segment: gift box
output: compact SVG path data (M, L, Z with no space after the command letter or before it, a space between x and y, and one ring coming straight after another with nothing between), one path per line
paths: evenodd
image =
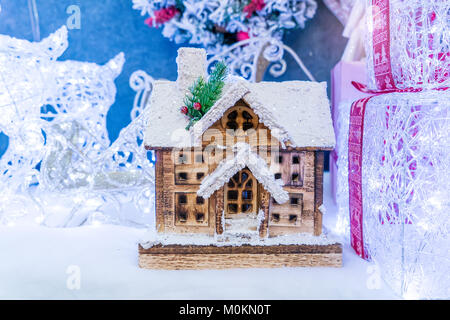
M360 82L364 82L366 78L365 67L365 61L357 61L349 62L341 61L332 69L331 76L331 110L336 138L340 135L340 131L339 122L337 121L339 114L346 110L346 107L354 101L368 95L358 90L350 83L354 80ZM339 147L337 146L330 154L330 169L332 192L333 199L337 202L336 194L338 183L338 173L337 161L339 154Z
M337 190L339 211L338 228L348 232L352 246L358 255L377 264L381 275L398 294L411 298L450 298L450 292L450 261L448 255L450 247L449 231L450 193L450 159L449 155L450 139L450 96L448 82L448 65L444 58L436 62L430 50L435 48L443 58L448 56L448 49L441 46L447 42L440 30L427 29L427 39L441 39L421 48L427 54L410 56L411 52L418 52L412 42L401 50L392 38L406 42L405 38L422 39L423 34L415 30L410 24L415 23L421 32L425 29L422 17L426 13L432 16L428 22L437 21L450 10L438 0L433 7L424 2L421 10L417 1L410 1L407 5L404 1L372 0L374 6L369 8L374 20L372 33L367 47L369 87L353 81L356 88L372 95L350 103L341 102L336 118L338 159ZM395 20L409 14L418 19L404 21L412 31L408 35L399 33L403 27ZM393 18L393 12L400 16Z
M427 88L450 86L450 70L450 34L448 24L448 13L450 9L450 2L446 0L425 1L421 0L367 0L368 5L367 14L368 33L366 39L368 87L372 89L382 89L418 87Z
M427 91L419 93L392 93L378 96L370 99L365 108L362 144L361 162L348 160L356 155L350 151L355 146L348 142L348 136L358 136L359 132L350 126L351 104L344 105L348 109L337 119L343 131L336 141L340 149L340 156L337 163L339 170L338 202L340 210L340 218L351 232L353 246L357 248L360 242L363 254L378 264L382 276L398 293L406 297L419 298L450 298L450 279L447 274L450 269L449 251L450 247L450 159L449 155L450 139L450 92ZM362 199L362 210L358 212L350 212L351 196ZM349 188L354 181L354 172L359 170L361 174L361 189L353 188L349 195Z

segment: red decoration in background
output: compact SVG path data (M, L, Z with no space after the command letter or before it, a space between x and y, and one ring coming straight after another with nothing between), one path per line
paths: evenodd
M181 113L186 115L188 112L188 108L186 106L182 106L184 107L181 107L180 112L181 110Z
M245 40L250 39L249 33L244 31L239 31L236 36L237 41L241 41Z
M174 6L169 6L171 7L164 8L154 12L155 16L154 18L150 17L145 20L145 23L150 27L158 27L168 21L172 19L175 15L179 13L179 10Z
M262 10L265 6L264 0L251 0L251 2L247 5L244 7L243 12L246 12L247 14L246 18L250 18L254 12Z
M201 110L202 106L199 102L196 102L194 105L194 109L197 110Z
M373 96L361 99L354 102L351 108L348 141L348 168L349 200L351 244L357 254L368 261L370 258L364 244L363 231L363 208L362 185L362 156L364 125L364 117L367 104L371 98L381 94L396 92L420 92L423 88L413 88L399 89L396 87L392 73L392 69L390 51L390 13L389 0L372 0L372 11L374 19L373 44L373 51L374 67L377 90L370 90L366 86L356 82L352 82L356 89L365 93L373 94ZM435 88L432 90L442 91L449 90L448 86L441 88ZM398 207L394 205L394 210L398 215ZM409 170L415 170L414 164ZM430 19L434 21L435 13ZM412 223L408 219L405 223ZM446 54L442 54L443 60Z

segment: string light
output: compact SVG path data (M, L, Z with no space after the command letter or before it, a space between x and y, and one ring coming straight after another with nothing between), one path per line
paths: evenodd
M366 108L363 150L363 203L364 207L363 226L364 242L373 261L379 264L383 278L400 294L407 298L450 298L450 280L448 273L450 262L448 255L450 251L450 159L448 155L450 146L450 92L429 91L420 93L387 94L371 99ZM348 126L350 105L340 104L346 110L340 113L336 124L342 134L338 138L337 144L339 152L338 164L338 197L339 213L337 231L349 235L348 192Z
M117 140L110 146L106 124L106 115L115 98L116 91L114 80L120 73L125 60L123 54L118 55L102 66L92 63L73 61L56 61L68 47L67 29L63 27L40 42L30 42L0 34L0 112L0 131L8 136L8 148L0 158L0 223L11 226L20 219L33 218L35 223L41 223L51 226L73 226L85 223L127 223L128 217L121 211L124 203L135 202L134 217L141 225L150 223L148 211L153 207L153 165L142 146L144 128L147 120L142 112L147 99L136 100L132 112L132 123L122 130ZM132 87L146 96L151 92L151 78L145 74L139 73L133 76ZM99 218L101 207L115 208L112 213Z
M390 49L390 56L395 58L395 63L392 63L392 73L398 88L422 87L427 88L445 87L450 85L450 55L449 51L450 45L449 27L450 11L450 2L446 0L423 1L419 0L390 0L390 47L381 52L379 59L383 59ZM367 11L368 34L365 41L366 46L368 69L368 86L376 90L374 71L373 40L372 6L369 5ZM372 0L367 2L372 4Z

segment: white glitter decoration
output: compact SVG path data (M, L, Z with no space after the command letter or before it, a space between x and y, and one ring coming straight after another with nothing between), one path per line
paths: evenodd
M390 34L391 40L390 53L393 77L398 88L419 87L430 88L450 86L450 2L446 0L425 1L421 0L390 0ZM366 42L368 87L376 89L374 73L373 48L373 33L374 25L372 11L371 0L366 0L369 4L367 12L368 33ZM378 53L377 59L383 59L386 55L389 48L385 48L384 52Z
M296 53L290 48L283 44L282 40L285 30L305 27L305 22L314 17L317 7L315 0L264 0L265 5L263 9L253 14L250 18L246 17L247 13L242 10L249 3L233 0L216 0L212 1L198 0L181 1L185 8L183 14L178 14L173 18L163 24L162 35L178 43L185 43L200 45L206 49L208 54L213 56L208 62L209 69L218 60L225 60L230 69L230 73L237 75L254 82L257 76L258 61L262 56L271 64L269 71L271 75L277 77L282 75L286 70L286 61L282 58L285 52L289 53L310 80L316 81ZM133 8L141 11L141 15L148 15L154 17L156 11L176 5L177 1L173 0L133 0ZM223 43L224 32L212 32L213 28L218 27L229 33L248 32L250 39Z
M0 223L11 225L23 218L34 218L35 222L51 226L66 227L84 224L113 223L148 225L153 207L153 165L143 147L143 132L148 120L142 112L147 103L152 87L152 78L142 72L134 73L129 84L138 92L131 115L132 123L122 130L117 140L110 146L106 125L106 115L110 106L114 103L116 92L114 80L120 74L125 60L122 52L103 66L92 63L72 61L55 61L68 46L67 29L63 27L43 41L36 43L0 35L0 109L2 113L0 120L0 131L9 137L7 150L0 158ZM134 203L134 208L129 208L130 202Z
M0 131L9 137L9 144L5 154L0 159L0 186L4 189L15 190L28 184L36 173L34 169L43 157L45 139L41 131L40 107L45 104L45 100L54 94L55 80L51 72L51 67L55 59L61 55L68 46L67 37L67 29L64 27L40 42L34 43L24 40L17 39L0 34L0 110L1 114L0 121Z
M450 93L433 91L418 93L395 93L382 95L374 98L368 103L365 118L363 152L363 228L364 242L370 256L380 267L381 275L396 292L407 298L450 298L450 292L450 261L448 255L450 248L450 155ZM338 138L339 157L338 162L338 198L340 227L348 231L348 119L350 104L346 112L340 112L337 123L342 133Z
M133 9L140 10L142 15L148 15L154 19L156 11L183 3L184 8L182 14L178 14L173 18L163 24L163 35L177 43L188 43L202 46L207 49L209 54L218 54L229 45L222 44L224 35L220 32L213 32L212 26L222 26L227 32L235 33L241 31L249 33L251 37L272 35L280 39L286 29L304 28L306 21L314 17L317 7L316 0L264 0L264 7L247 18L247 13L243 9L250 1L246 2L233 0L186 0L182 1L170 0L133 0Z
M263 74L258 74L266 70L259 70L259 63L262 59L266 60L269 65L268 71L273 77L278 77L284 74L287 69L287 64L284 58L286 52L290 54L293 59L311 81L316 81L314 77L304 64L303 62L293 49L287 46L279 39L272 37L266 37L262 36L240 41L224 49L210 58L207 63L209 71L217 61L224 60L228 66L230 74L236 75L252 82L259 81L263 79L257 79L258 76L262 78Z

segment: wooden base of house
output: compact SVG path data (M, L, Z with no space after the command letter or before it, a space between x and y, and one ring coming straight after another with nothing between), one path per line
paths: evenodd
M342 246L338 243L328 245L292 245L258 246L245 245L239 246L187 245L156 245L150 248L146 249L139 245L139 267L149 269L182 270L205 269L253 268L307 267L342 267Z

